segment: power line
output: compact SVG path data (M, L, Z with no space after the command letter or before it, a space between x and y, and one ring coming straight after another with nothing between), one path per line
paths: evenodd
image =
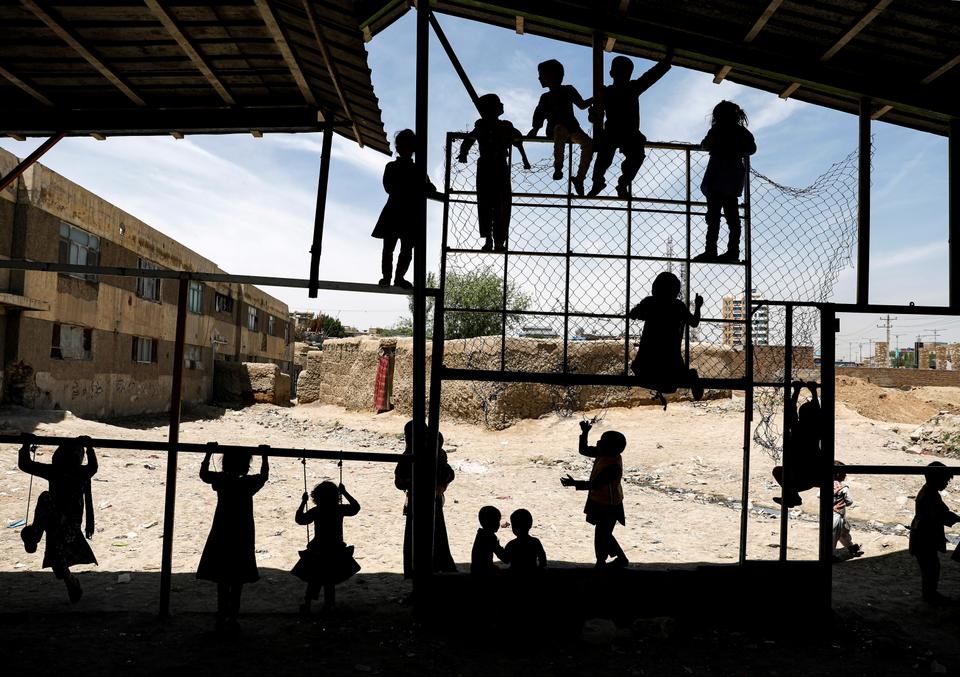
M893 320L897 320L897 317L892 317L888 314L885 319L881 319L881 324L875 325L879 328L886 330L886 342L889 350L890 338L890 334L892 326Z

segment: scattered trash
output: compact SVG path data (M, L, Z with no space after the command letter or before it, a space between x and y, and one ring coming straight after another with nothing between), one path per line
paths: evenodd
M23 526L26 524L26 520L22 518L8 523L7 528L15 528Z
M140 528L145 529L149 529L153 527L158 525L158 521L154 519L154 521L140 525Z

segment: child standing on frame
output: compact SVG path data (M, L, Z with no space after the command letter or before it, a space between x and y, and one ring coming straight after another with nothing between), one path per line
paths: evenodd
M592 425L586 421L580 421L581 433L579 440L579 454L595 459L589 480L575 480L569 475L561 479L561 485L589 491L584 511L587 522L595 526L594 542L597 568L608 566L622 568L630 563L613 534L616 523L625 524L625 516L623 506L623 491L621 482L623 475L622 454L626 446L626 438L622 433L615 431L604 432L596 446L588 445L588 435ZM613 561L607 562L608 557L613 557Z
M255 552L255 525L253 511L253 496L262 489L269 476L269 465L266 453L261 458L260 473L248 475L252 456L248 453L224 453L221 472L209 470L213 451L208 451L201 464L200 479L211 486L217 494L217 504L211 528L196 573L197 578L217 582L217 602L216 631L239 630L238 617L243 584L256 582L259 578Z
M388 197L371 237L383 239L380 286L390 286L393 275L393 285L410 290L414 285L404 278L411 262L417 229L427 227L419 217L424 193L432 199L443 200L443 194L439 192L427 176L419 177L412 157L416 149L416 136L413 130L405 129L397 133L395 140L397 159L387 164L384 170L383 185ZM393 253L399 241L400 249L395 272L393 268Z
M30 458L31 445L24 443L18 453L18 468L22 471L49 481L49 489L38 496L33 523L24 527L20 533L26 552L35 553L40 540L46 533L46 542L42 566L53 570L56 578L64 581L70 601L75 604L82 598L82 588L76 575L70 572L69 566L98 563L87 541L94 536L94 517L90 481L99 468L94 449L86 443L90 437L82 436L73 443L65 443L57 448L49 465ZM81 525L85 509L86 515L85 531L81 534ZM85 450L87 463L82 464Z
M512 198L511 169L508 160L511 146L516 147L527 170L531 168L522 143L522 135L510 121L498 119L505 112L502 103L496 94L487 94L478 98L477 104L481 117L476 121L473 129L463 141L458 154L458 162L467 163L469 152L475 142L479 145L479 157L477 165L476 184L479 234L484 241L481 250L503 252L507 250Z
M757 149L753 135L746 129L748 122L747 114L735 103L723 100L713 110L711 127L701 144L702 149L709 151L710 157L701 185L701 189L707 201L706 225L707 230L705 251L692 260L702 262L733 263L738 262L741 231L741 225L738 207L738 199L743 193L746 172L744 157L755 153ZM722 211L729 229L727 250L721 256L716 252Z

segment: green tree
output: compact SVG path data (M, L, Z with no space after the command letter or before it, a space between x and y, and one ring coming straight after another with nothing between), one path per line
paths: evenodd
M345 331L343 326L339 320L333 317L321 313L311 321L308 326L308 331L320 333L323 338L341 338L345 336Z

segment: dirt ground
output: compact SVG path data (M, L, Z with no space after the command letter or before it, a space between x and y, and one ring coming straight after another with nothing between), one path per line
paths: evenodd
M303 466L294 459L272 459L269 482L254 500L261 581L244 589L242 639L220 639L211 634L216 587L193 576L210 524L217 495L197 477L201 456L180 454L174 543L173 620L157 621L165 460L159 453L102 450L93 488L98 530L92 542L100 566L80 568L85 598L71 608L61 585L40 564L41 556L25 554L16 528L4 528L0 542L0 643L5 667L54 667L69 658L72 672L92 675L113 667L135 675L178 669L298 672L311 668L339 674L596 674L606 669L628 674L831 674L922 674L960 671L960 605L933 609L919 601L919 575L905 548L914 497L923 481L916 477L850 477L849 482L856 506L847 513L866 555L834 566L833 622L786 633L775 589L770 591L769 610L746 627L724 623L728 610L706 608L700 622L670 621L528 643L515 636L474 637L443 625L420 626L403 602L411 587L401 578L402 494L393 487L392 464L344 463L342 481L363 506L359 516L345 520L345 539L354 546L363 571L338 589L338 613L301 620L295 612L303 588L289 573L307 536L292 520L304 487ZM593 435L614 429L626 434L625 525L615 532L634 567L682 567L692 563L734 564L738 561L744 401L737 399L605 411ZM592 528L583 520L583 494L560 486L560 476L587 477L590 465L576 454L579 416L525 421L499 433L455 422L442 425L455 478L448 491L445 512L453 555L465 572L481 505L496 505L507 520L511 511L524 506L534 514L533 531L556 566L591 566ZM257 405L240 411L200 407L181 425L181 440L351 450L401 450L404 419L395 413L376 415L314 405L290 408ZM934 387L895 392L846 378L838 387L837 456L848 463L926 464L933 458L909 452L911 431L935 413L960 407L960 389ZM6 409L0 411L0 431L163 441L167 428L162 418L104 422L81 420L67 413ZM775 560L779 555L779 521L770 458L755 446L750 461L746 555L751 560ZM24 517L29 479L16 469L16 446L0 447L0 517L5 525ZM790 518L788 559L814 559L817 555L817 498L809 491ZM943 557L942 593L960 599L960 565ZM334 461L309 461L307 484L341 477ZM944 499L957 511L960 497L948 490ZM513 537L507 526L498 533L502 544ZM40 449L38 460L47 462L53 449Z

